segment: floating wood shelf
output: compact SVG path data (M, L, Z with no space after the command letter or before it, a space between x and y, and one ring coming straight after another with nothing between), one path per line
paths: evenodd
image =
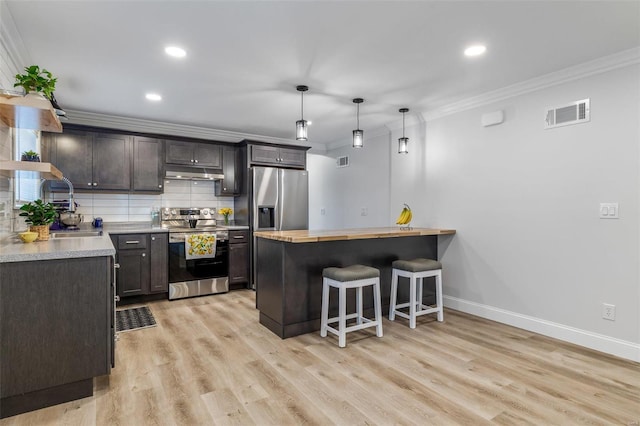
M62 172L50 163L42 162L14 161L0 161L0 174L9 177L14 177L16 171L24 171L39 172L41 178L53 180L60 180L63 176Z
M58 133L62 132L62 125L50 102L45 97L31 96L25 96L2 93L0 93L0 121L10 127L39 130Z

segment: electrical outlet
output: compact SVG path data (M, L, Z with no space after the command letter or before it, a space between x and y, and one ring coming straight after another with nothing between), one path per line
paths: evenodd
M326 212L325 208L321 208L320 213L322 216L325 216Z
M361 209L361 216L367 216L368 214L368 208L364 207L362 208Z
M613 321L615 320L615 305L603 303L603 305L602 318L605 319Z

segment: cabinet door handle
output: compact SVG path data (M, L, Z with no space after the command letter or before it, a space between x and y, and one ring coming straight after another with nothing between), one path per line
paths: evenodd
M92 183L90 182L87 183L88 186L92 186Z
M114 266L115 269L119 269L120 268L120 264L119 263L115 263Z
M125 244L139 244L139 241L137 240L134 240L130 241L126 241Z
M98 185L98 184L94 182L93 185L94 187Z
M232 238L237 239L243 239L246 237L242 236L235 236Z
M142 253L141 255L142 257L146 257L146 253Z
M162 185L158 185L158 188L162 188Z
M120 296L116 295L114 298L115 303L116 302L119 302L120 300Z
M157 239L155 237L151 237L151 240L154 241Z
M194 160L195 163L198 163L198 160Z

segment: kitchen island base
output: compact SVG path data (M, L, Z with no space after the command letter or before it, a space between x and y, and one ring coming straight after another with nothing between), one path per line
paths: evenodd
M0 399L0 418L4 418L71 401L92 396L93 394L93 378L58 386Z
M322 294L322 269L328 267L342 267L355 264L360 264L374 267L380 269L381 293L383 312L388 313L390 297L392 262L399 259L428 258L437 259L437 235L410 235L399 237L320 241L297 243L261 237L257 232L256 299L260 323L280 337L285 338L320 330ZM432 304L435 292L433 279L425 281L424 304ZM364 313L371 316L373 309L371 289L364 289ZM355 294L348 293L347 308L353 311L355 307ZM408 286L403 286L397 300L408 300ZM336 302L330 304L330 316L337 316L337 298L331 298Z
M114 358L114 315L113 256L95 257L0 263L0 392L0 419L9 416L93 395L93 378L110 373Z

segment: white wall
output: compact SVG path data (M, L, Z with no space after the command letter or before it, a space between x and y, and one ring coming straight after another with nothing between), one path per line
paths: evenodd
M326 154L308 154L308 169L310 173L310 229L332 229L389 226L390 175L389 140L389 132L384 131L368 136L365 131L365 148L355 149L350 145L331 150ZM336 164L337 157L349 155L349 167L338 168ZM325 217L320 214L321 208L325 208Z
M640 106L640 66L632 65L423 123L412 122L404 131L410 142L408 155L397 154L397 140L403 129L394 127L390 134L358 151L348 147L332 150L325 157L350 156L352 167L337 170L331 161L310 161L309 168L315 173L332 173L331 191L320 190L316 204L336 205L342 212L341 220L325 221L318 228L390 226L405 202L414 210L414 226L457 229L456 236L439 237L439 255L445 266L445 304L450 307L627 358L640 361ZM590 97L592 118L589 123L543 130L545 108ZM502 125L485 128L480 125L481 114L504 109L507 118ZM619 202L620 220L599 219L599 202ZM616 304L616 321L602 320L602 303ZM382 216L363 218L358 215L363 205L375 205ZM321 224L317 217L312 224Z
M640 68L634 65L542 90L505 101L431 121L427 124L426 145L426 195L420 208L427 212L428 225L457 228L457 236L443 241L440 254L446 270L444 290L449 306L502 320L599 349L640 360L639 199L639 166ZM544 108L584 98L591 98L591 122L548 130L543 130ZM481 114L500 109L506 112L506 121L501 125L485 128L480 125ZM598 217L600 202L619 202L620 220L603 220ZM603 302L616 305L616 321L601 319ZM394 180L391 188L398 188L403 184Z
M393 129L391 136L391 142L387 154L391 162L390 201L390 215L386 226L395 225L396 220L405 204L409 205L413 214L412 227L431 227L432 224L428 222L427 210L428 206L425 202L428 196L427 191L427 171L425 157L425 122L406 126L404 135L409 138L408 148L409 152L405 154L398 154L398 138L402 137L402 128Z
M338 180L335 172L336 168L336 164L335 159L327 155L307 153L307 169L309 173L309 229L333 229L341 227L342 215L342 210L338 208L333 196L338 190Z

